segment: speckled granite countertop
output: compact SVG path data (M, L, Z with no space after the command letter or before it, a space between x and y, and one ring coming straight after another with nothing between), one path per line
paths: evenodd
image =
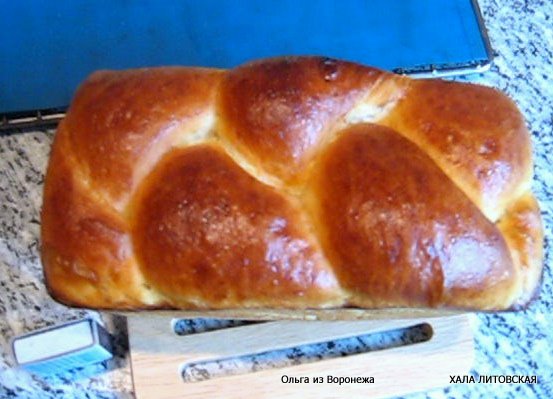
M535 162L534 190L540 202L546 231L544 280L540 298L528 310L519 313L474 316L476 357L473 373L491 375L509 374L538 376L540 383L533 385L485 384L465 384L413 395L408 398L553 398L553 272L551 244L553 236L553 3L548 0L518 1L480 0L481 6L494 50L499 53L490 72L472 79L496 87L509 94L519 105L527 119L533 138ZM83 316L102 317L94 312L67 309L51 300L45 290L38 256L39 214L43 176L54 131L0 135L0 397L46 398L129 398L133 396L127 351L125 318L103 315L103 321L115 337L116 357L107 363L42 380L12 368L13 362L10 355L9 341L14 335ZM316 356L323 350L335 353L356 351L374 343L359 340L355 342L341 342L323 347L317 346L287 352L282 355L283 362L293 362ZM184 332L216 327L222 322L197 320L180 323ZM417 337L403 335L389 338L408 341Z

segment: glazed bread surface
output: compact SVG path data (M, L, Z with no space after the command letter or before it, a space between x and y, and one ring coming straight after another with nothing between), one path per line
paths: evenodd
M534 296L541 279L543 236L539 207L530 190L532 167L530 137L517 106L498 90L482 86L438 80L415 80L353 63L319 57L290 57L257 61L229 70L177 67L95 72L82 84L56 134L45 180L41 230L41 255L47 286L53 298L68 305L104 309L240 309L409 308L499 310L523 308Z

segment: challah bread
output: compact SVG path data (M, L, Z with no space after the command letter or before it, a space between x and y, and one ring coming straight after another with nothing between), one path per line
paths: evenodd
M543 233L538 205L530 191L532 172L530 138L521 115L512 101L495 89L469 84L430 80L415 80L348 62L312 57L265 59L230 70L175 67L96 72L82 84L57 131L46 176L42 217L42 260L48 289L54 298L68 305L109 309L228 309L419 308L496 310L521 308L531 300L541 280Z

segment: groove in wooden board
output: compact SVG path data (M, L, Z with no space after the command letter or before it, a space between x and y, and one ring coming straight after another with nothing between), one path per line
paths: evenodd
M305 322L297 321L275 322L237 327L184 336L175 336L171 324L172 317L129 317L128 323L132 370L135 392L138 399L200 398L215 397L242 398L249 394L258 398L272 398L286 396L320 399L356 395L383 398L443 386L449 384L449 375L468 373L473 361L472 333L468 315L447 317L424 320L361 321L353 322ZM425 323L432 325L433 335L429 341L412 345L359 354L311 363L184 384L180 372L183 364L203 360L212 360L262 352L368 333L390 330ZM343 376L374 376L375 384L326 384L326 375ZM325 384L287 384L280 382L283 374L292 376L325 377Z

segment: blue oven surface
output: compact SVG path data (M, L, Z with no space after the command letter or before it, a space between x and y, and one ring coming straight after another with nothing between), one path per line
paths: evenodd
M216 67L231 67L255 58L283 55L323 55L356 61L390 70L433 69L452 68L485 63L490 60L490 52L478 21L476 8L471 0L320 0L312 1L290 0L183 0L179 1L147 0L87 0L73 1L5 0L0 15L0 113L61 107L66 106L80 81L93 70L165 65L192 65Z

